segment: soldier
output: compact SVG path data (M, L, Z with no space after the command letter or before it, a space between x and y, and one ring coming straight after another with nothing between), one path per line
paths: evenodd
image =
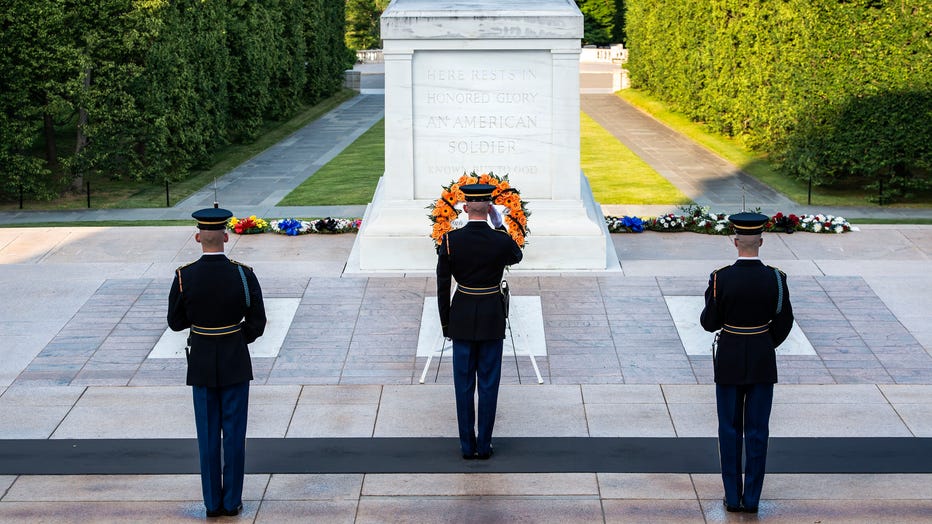
M249 381L253 379L250 357L247 346L264 333L266 317L261 289L252 269L224 256L224 245L228 240L226 224L232 213L226 209L208 208L193 213L198 229L194 239L202 246L203 254L199 260L177 269L169 294L168 323L174 332L190 328L186 357L188 366L186 383L193 387L193 396L203 494L207 517L232 516L239 514L242 508Z
M440 318L444 337L453 339L453 368L458 426L462 456L465 460L490 458L493 452L491 441L499 388L506 314L501 282L505 267L520 262L522 258L521 249L508 233L502 223L502 216L491 203L491 195L495 187L486 183L461 186L466 202L463 206L470 220L465 226L447 233L438 248L437 291ZM451 301L451 277L456 280L457 287ZM478 381L478 421L474 403ZM495 229L488 226L487 219L491 220Z
M758 213L743 212L728 217L735 231L734 243L739 254L735 264L717 270L711 274L700 319L702 327L709 332L721 330L717 337L717 351L713 348L720 456L725 495L723 502L727 511L757 513L764 478L773 390L777 377L775 348L787 338L794 322L786 276L782 271L763 264L759 257L763 229L769 217ZM742 446L746 455L743 483L742 478Z

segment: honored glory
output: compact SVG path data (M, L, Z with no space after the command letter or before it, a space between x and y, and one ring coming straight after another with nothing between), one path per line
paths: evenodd
M514 92L500 92L494 93L483 91L432 91L427 93L425 99L428 104L486 104L494 101L498 103L505 104L534 103L538 95L536 92L526 92L522 91Z

